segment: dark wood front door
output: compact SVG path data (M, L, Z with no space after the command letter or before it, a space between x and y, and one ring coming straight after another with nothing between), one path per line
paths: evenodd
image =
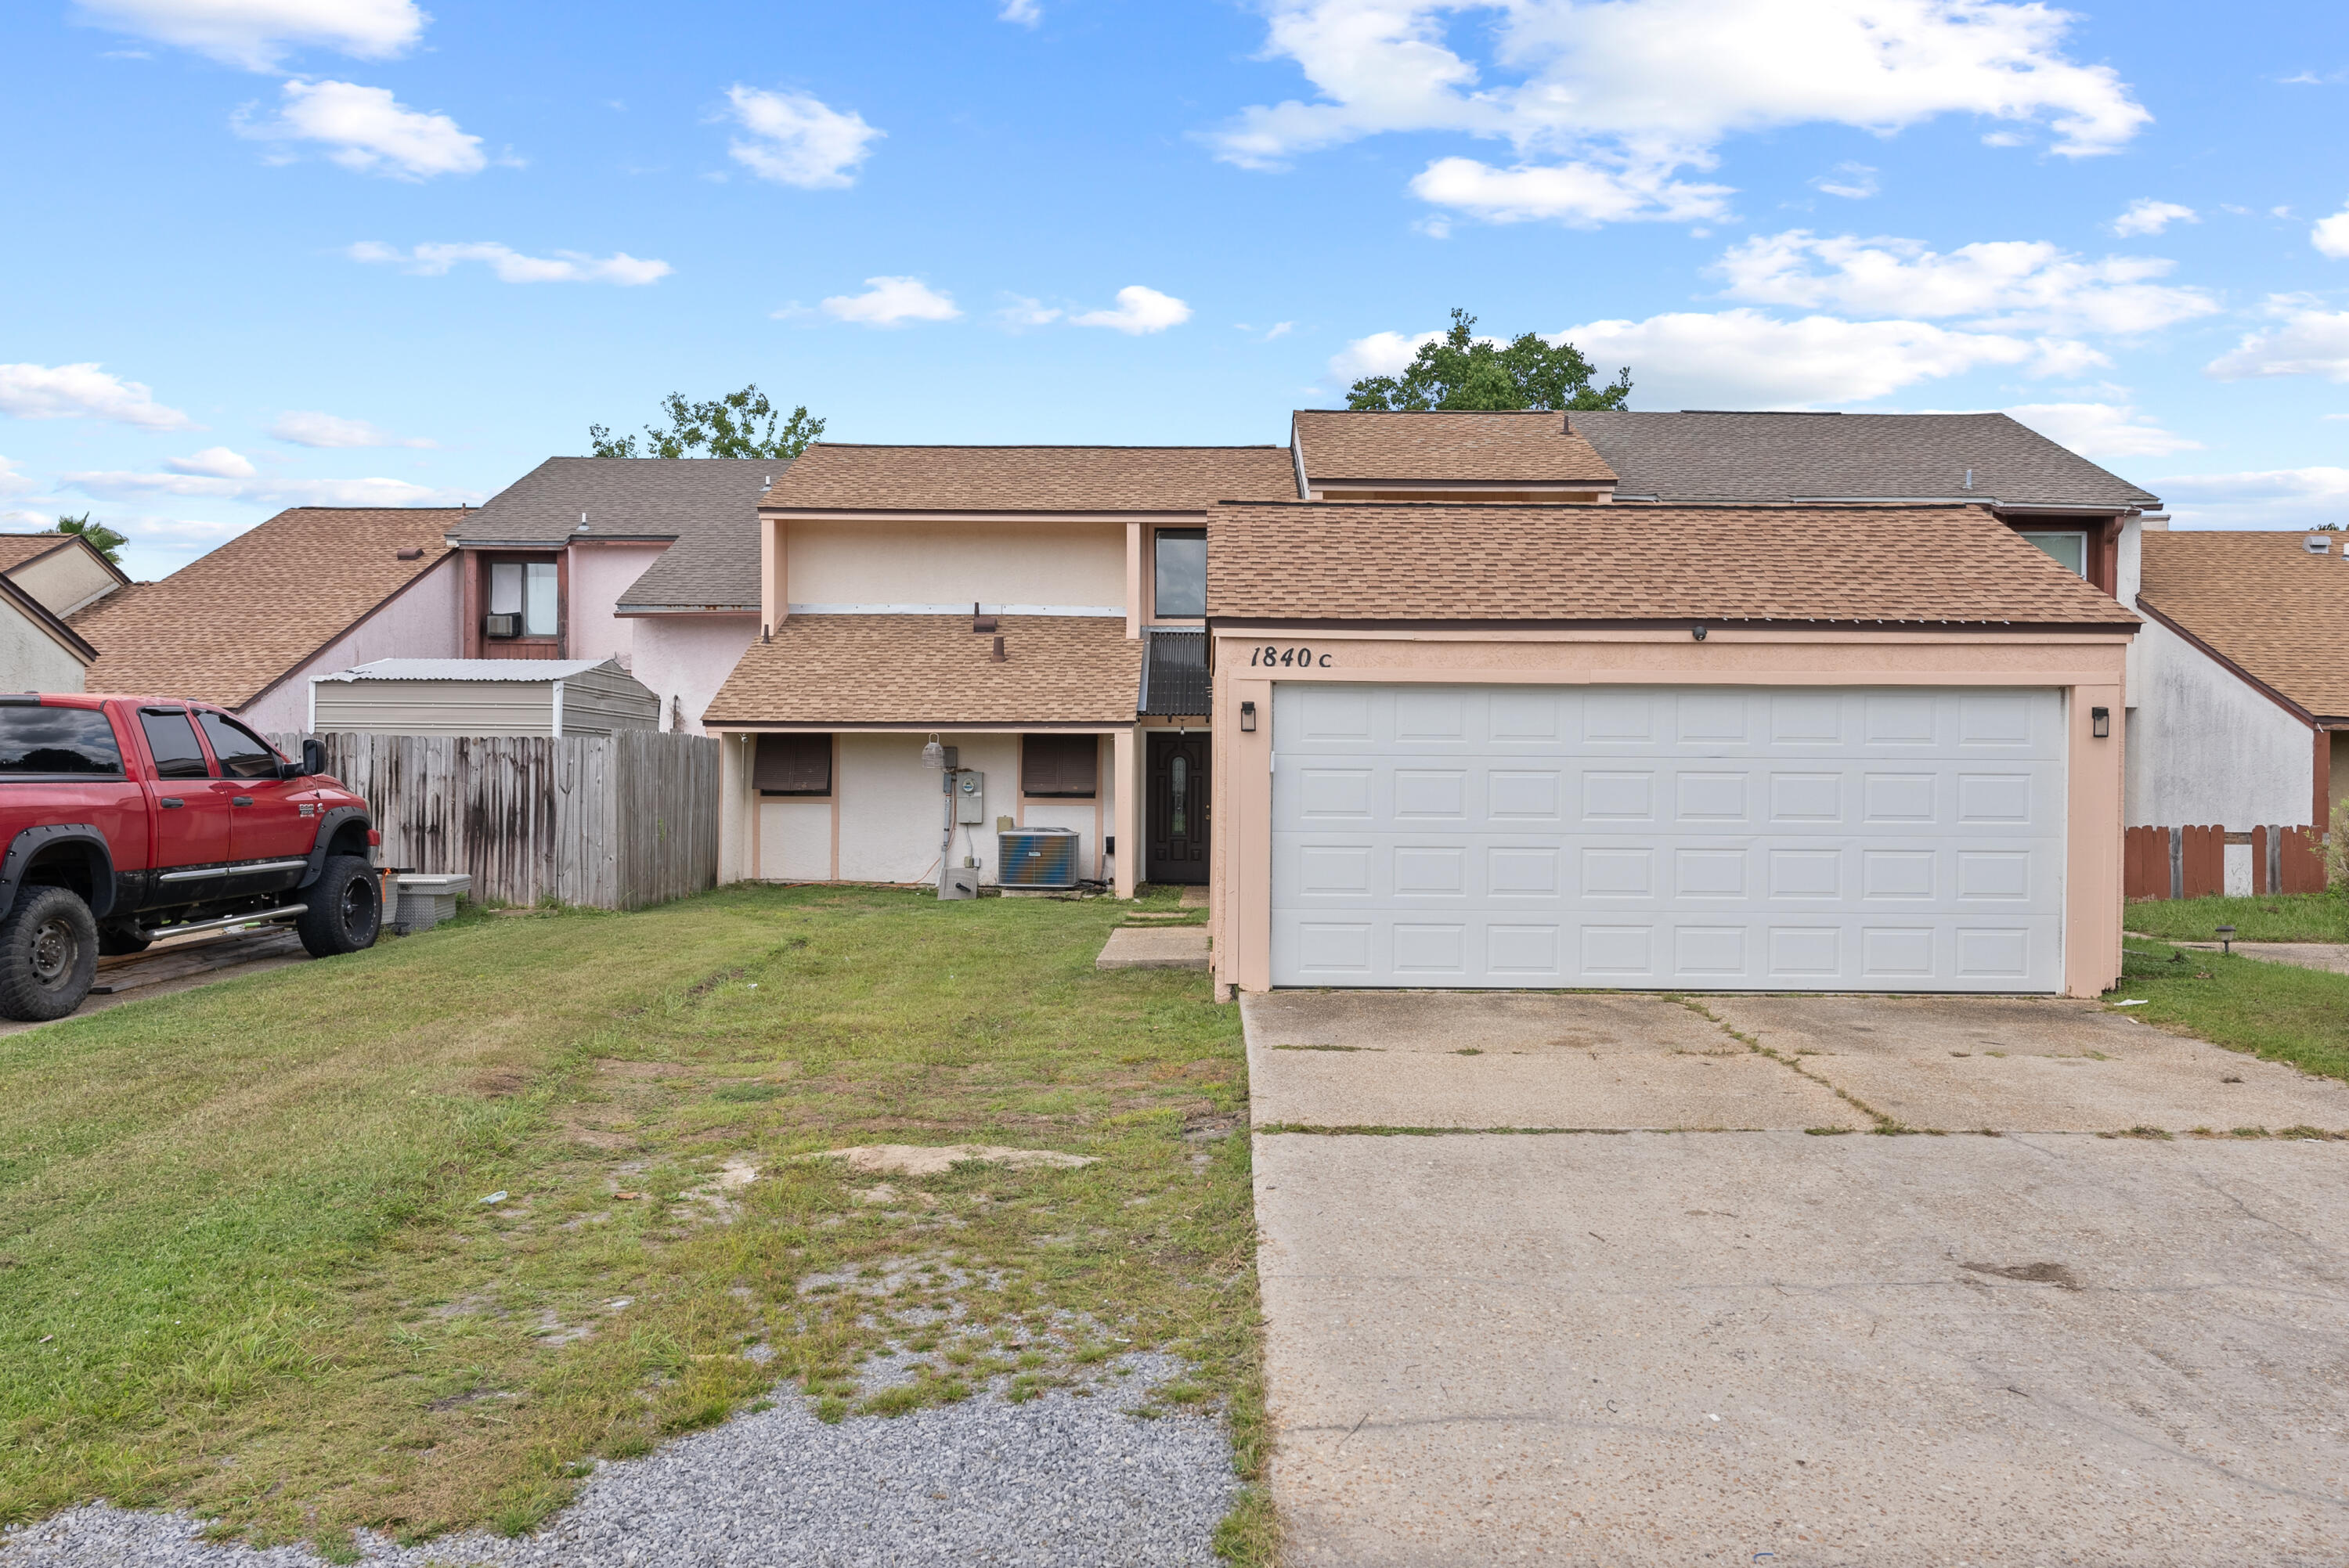
M1146 880L1153 883L1206 883L1208 879L1210 738L1204 730L1185 733L1147 732L1148 785L1146 794Z

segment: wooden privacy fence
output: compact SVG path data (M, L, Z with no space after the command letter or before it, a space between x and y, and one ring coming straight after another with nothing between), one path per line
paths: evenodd
M2230 832L2219 826L2129 827L2125 835L2125 896L2155 899L2190 898L2224 893L2226 849L2230 844L2250 847L2251 891L2254 895L2323 892L2325 887L2322 832L2308 827L2260 826L2246 832Z
M382 836L381 863L427 872L470 873L475 897L528 904L546 898L610 909L632 909L710 889L716 882L719 801L719 742L670 732L625 731L607 737L444 737L345 732L321 734L329 771L368 801ZM303 735L270 736L280 748L298 757Z

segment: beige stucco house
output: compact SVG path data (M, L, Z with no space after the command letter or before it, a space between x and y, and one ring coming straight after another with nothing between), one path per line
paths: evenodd
M727 744L723 878L920 882L968 861L991 880L1000 828L1073 829L1085 869L1124 893L1141 881L1209 882L1218 985L2098 992L2117 975L2127 657L2138 620L2114 598L2123 545L2151 497L2001 417L1302 413L1284 447L1206 449L812 447L760 501L760 630L701 717ZM942 813L941 776L922 757L934 739L978 779L979 810Z
M129 581L112 562L78 534L41 533L0 534L0 691L81 691L97 651L68 625L67 617L120 588Z

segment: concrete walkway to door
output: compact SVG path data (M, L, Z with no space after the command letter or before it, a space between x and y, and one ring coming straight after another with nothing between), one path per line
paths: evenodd
M2190 1129L2349 1129L2349 1088L2155 1031L2091 1004L2004 1000L1288 993L1247 998L1275 1490L1297 1567L1509 1563L1898 1564L2338 1563L2349 1534L2349 1143L2192 1135ZM1305 1128L1547 1129L1381 1136ZM1951 1136L1867 1137L1894 1124Z

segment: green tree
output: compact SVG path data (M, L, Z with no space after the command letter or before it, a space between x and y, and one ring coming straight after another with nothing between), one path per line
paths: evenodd
M127 537L104 525L93 522L87 511L79 517L58 516L53 533L79 535L110 562L119 566L121 549L128 543Z
M667 429L646 426L647 449L639 451L635 435L614 438L606 426L590 425L592 455L600 458L639 458L679 459L692 457L793 459L822 435L826 421L812 418L803 405L783 418L754 384L715 399L691 403L674 391L663 402L671 424Z
M1529 332L1504 345L1474 337L1475 316L1454 308L1451 326L1441 339L1423 345L1411 366L1399 377L1365 377L1350 387L1349 408L1377 411L1480 410L1610 410L1625 408L1631 386L1628 366L1610 384L1593 386L1596 368L1572 344L1551 345Z

